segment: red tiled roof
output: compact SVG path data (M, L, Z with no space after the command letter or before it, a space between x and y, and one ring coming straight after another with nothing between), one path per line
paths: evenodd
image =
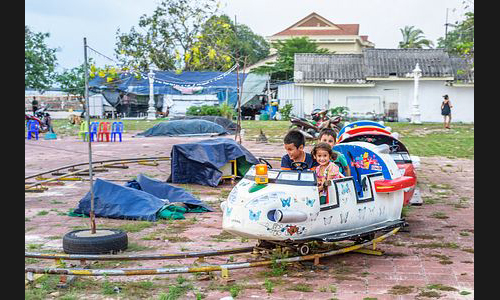
M332 29L325 29L321 30L321 29L316 30L310 29L303 30L291 29L287 29L278 33L277 33L272 36L289 35L358 35L359 31L359 24L334 24L339 28L338 30Z

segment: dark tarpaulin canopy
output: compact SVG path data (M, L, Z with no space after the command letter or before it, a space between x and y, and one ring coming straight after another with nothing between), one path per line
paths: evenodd
M242 73L237 75L235 71L225 75L225 72L184 71L177 75L175 71L154 71L156 81L152 92L156 95L162 94L179 95L183 93L179 90L174 88L175 85L183 86L196 85L204 89L195 93L200 94L216 94L220 104L227 99L231 106L235 107L237 103L237 82L239 79L240 85L245 79L248 74ZM149 95L149 80L145 72L139 80L132 74L119 74L120 78L113 83L107 83L105 78L97 76L90 80L89 86L93 92L100 92L104 91L129 93L139 95Z
M252 154L244 147L232 139L224 138L218 138L189 143L174 145L171 152L171 174L167 182L180 183L195 183L214 187L218 185L222 177L222 173L219 169L231 160L237 160L238 175L243 176L251 165L260 163L256 157Z
M214 210L181 188L175 187L163 182L159 182L141 174L136 178L140 186L140 190L136 188L118 185L108 181L97 178L94 183L93 187L94 195L94 211L96 217L101 217L123 219L155 221L158 219L157 213L166 205L177 202L184 203L189 206L194 207L203 207L210 211ZM73 213L90 215L90 204L91 196L89 191L80 201Z
M205 120L195 119L193 120L177 120L162 122L157 124L152 127L141 133L137 134L139 136L143 136L147 137L152 136L176 136L183 135L181 136L198 135L220 135L228 133L221 125Z

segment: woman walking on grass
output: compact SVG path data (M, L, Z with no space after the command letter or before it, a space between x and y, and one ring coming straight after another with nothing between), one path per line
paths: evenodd
M448 129L450 129L451 115L451 108L454 106L452 106L450 101L448 95L444 95L443 97L444 99L441 106L441 113L444 117L444 127Z

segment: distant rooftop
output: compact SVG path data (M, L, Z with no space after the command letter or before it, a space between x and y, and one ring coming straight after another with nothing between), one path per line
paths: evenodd
M469 82L474 82L473 74L460 74L459 70L466 70L466 63L461 57L452 57L442 49L383 49L365 48L361 54L296 54L294 71L296 72L295 81L305 83L363 83L367 81L367 78L387 78L392 77L407 78L407 74L412 73L417 63L422 71L422 77L432 77L436 78L453 77L457 80L463 80Z

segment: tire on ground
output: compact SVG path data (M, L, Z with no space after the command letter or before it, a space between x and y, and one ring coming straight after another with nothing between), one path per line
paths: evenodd
M83 234L83 232L90 232L89 228L83 230L76 230L66 233L63 238L63 249L65 253L72 254L108 254L126 250L128 246L128 238L126 232L116 229L100 229L96 230L97 236L88 236L88 234Z

